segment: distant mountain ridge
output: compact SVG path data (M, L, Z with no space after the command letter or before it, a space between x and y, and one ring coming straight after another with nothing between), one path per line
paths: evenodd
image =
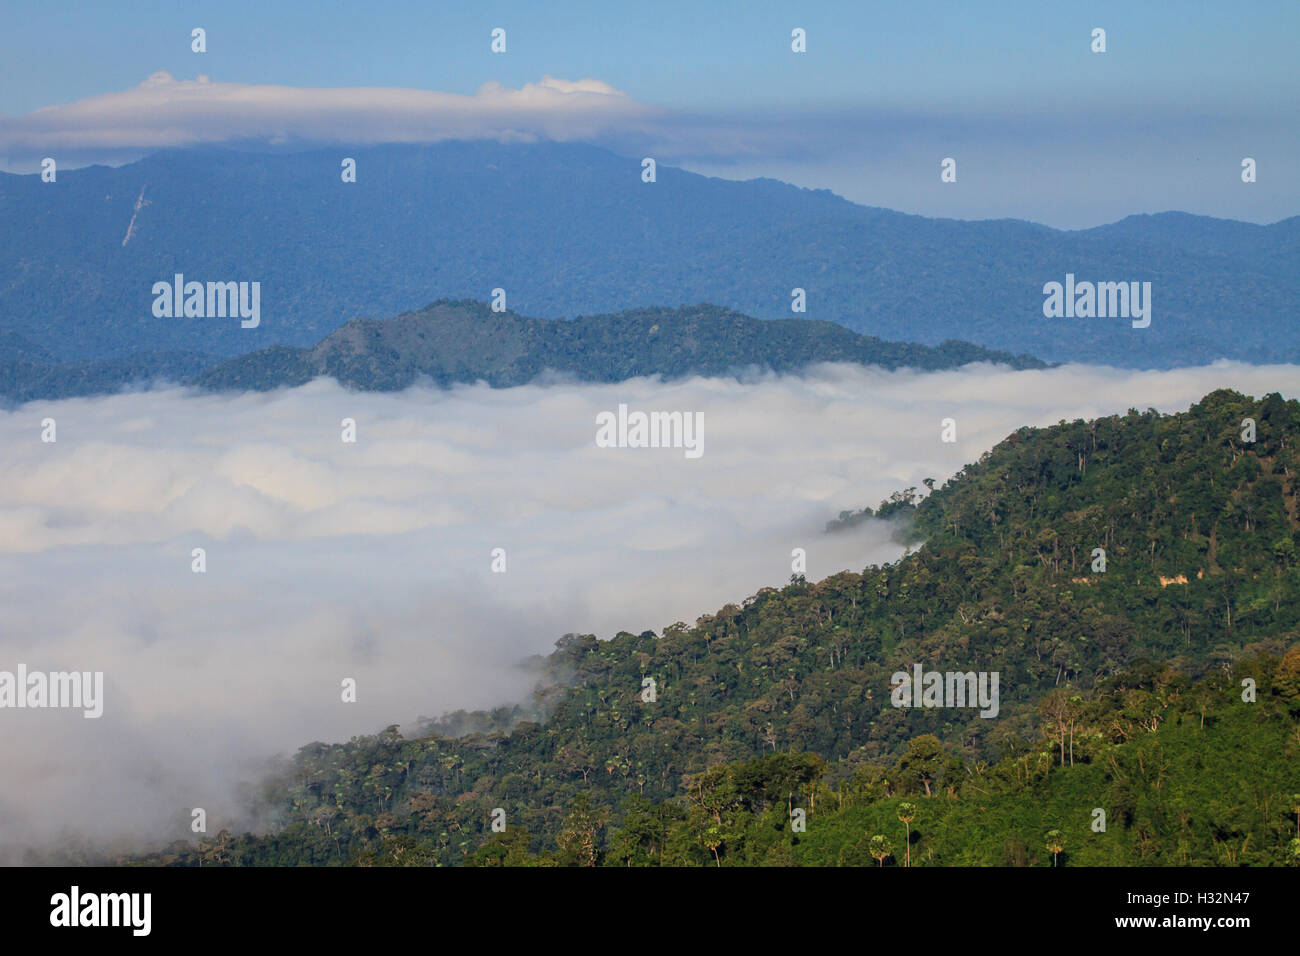
M613 382L650 374L672 379L689 375L719 376L753 368L792 373L817 362L850 362L887 368L947 369L975 362L994 362L1017 368L1045 368L1040 360L954 341L935 348L862 336L831 322L756 319L708 304L677 309L653 308L568 320L547 320L493 311L485 302L439 300L418 311L383 320L361 318L347 323L309 349L277 346L227 360L197 352L141 352L113 359L59 363L45 350L14 333L0 333L0 397L15 402L109 393L161 381L214 390L263 390L300 385L322 375L333 377L348 387L366 390L400 390L423 378L442 386L483 380L498 388L524 384L551 370L586 382Z
M351 321L310 349L278 347L231 359L206 371L196 383L210 389L264 389L301 384L318 376L331 376L347 386L368 390L401 390L423 376L440 385L484 380L497 388L525 384L546 371L567 373L582 381L613 382L650 374L673 378L689 375L717 376L752 367L782 372L795 371L816 362L852 362L890 368L948 369L978 361L997 362L1017 368L1041 368L1046 364L1029 356L1014 356L955 341L936 348L864 337L831 322L756 319L709 304L676 309L650 308L569 320L548 320L492 311L487 304L471 300L440 300L419 311L384 320L362 319Z
M133 387L143 387L155 382L187 384L220 359L198 352L175 352L143 351L117 358L58 363L50 352L13 333L0 332L0 403L17 403L111 393Z
M1264 226L1177 213L1135 216L1095 229L1067 232L1017 220L960 221L928 218L856 205L824 190L808 190L766 179L736 183L660 165L656 183L642 183L640 161L581 144L449 142L430 146L390 146L271 155L215 149L162 152L121 167L60 171L57 183L0 173L0 331L14 331L65 361L114 358L142 351L235 355L275 345L307 347L356 314L399 314L435 297L483 299L504 288L510 308L529 315L569 316L615 312L631 303L667 305L708 301L752 315L826 319L881 338L935 345L952 338L1056 361L1099 362L1129 367L1170 367L1230 358L1254 362L1300 362L1300 336L1288 335L1300 310L1300 216ZM1134 330L1125 319L1050 319L1043 316L1043 285L1069 275L1091 282L1152 282L1151 327ZM179 273L191 280L260 282L262 320L254 330L228 319L154 317L152 286ZM340 161L346 154L357 161L357 182L341 183ZM796 287L806 290L807 313L793 316L790 296Z

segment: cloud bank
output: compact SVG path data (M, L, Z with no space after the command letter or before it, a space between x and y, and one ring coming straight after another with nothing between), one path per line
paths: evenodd
M22 847L62 838L142 840L186 835L190 808L206 808L211 832L238 819L238 781L255 779L263 758L317 740L337 740L461 708L489 707L526 698L533 680L515 665L567 633L659 630L788 580L793 547L807 550L809 579L899 558L901 548L874 524L827 536L825 521L931 477L943 481L1021 425L1123 412L1130 407L1180 411L1216 387L1300 395L1300 367L1219 363L1207 368L1146 372L1075 366L1019 373L985 365L931 374L821 365L802 376L571 385L352 393L327 380L269 394L203 395L171 390L30 404L0 415L0 669L104 671L104 714L95 721L69 710L0 710L0 861L20 859ZM622 403L633 409L704 413L704 455L692 461L679 449L597 448L595 416ZM940 442L940 421L956 418L958 443ZM340 681L357 679L358 702L341 703ZM192 548L206 549L207 573L191 572ZM339 440L344 417L356 420L356 444ZM57 422L57 443L39 440L46 417ZM506 573L491 571L493 548L506 551Z
M20 117L0 118L0 154L22 155L53 150L137 152L236 141L258 141L274 144L313 142L372 143L427 143L450 139L494 138L507 141L545 138L559 141L592 138L615 127L641 124L660 112L593 78L571 81L548 76L515 90L494 82L483 85L473 96L426 90L391 88L307 88L211 81L205 74L193 80L179 80L161 70L133 89L89 97L72 103L46 107Z

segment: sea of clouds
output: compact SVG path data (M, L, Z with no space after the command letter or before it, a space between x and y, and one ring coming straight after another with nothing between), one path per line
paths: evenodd
M1183 410L1215 388L1300 395L1300 366L1217 365L1163 372L1072 366L1028 372L983 365L934 374L821 365L802 375L589 385L555 383L494 390L483 385L386 393L352 393L327 380L273 393L204 395L176 389L28 404L0 416L0 669L104 671L103 717L85 720L80 711L0 709L0 861L20 859L20 848L74 837L137 841L186 835L190 807L206 808L210 831L237 819L237 783L256 778L265 759L315 740L338 740L462 708L485 708L528 698L534 679L518 662L549 650L562 634L658 631L789 580L792 548L806 549L809 579L899 558L903 549L875 522L832 535L822 530L840 511L870 506L929 477L942 482L1017 428L1140 409ZM595 416L622 403L632 410L703 412L704 454L691 460L679 449L598 448ZM958 442L940 441L942 419L956 419ZM342 703L340 682L357 680L357 703ZM207 573L191 572L192 549L206 549ZM339 440L345 417L356 421L356 444ZM494 548L506 549L506 573L491 571ZM40 441L46 418L57 422L57 443Z

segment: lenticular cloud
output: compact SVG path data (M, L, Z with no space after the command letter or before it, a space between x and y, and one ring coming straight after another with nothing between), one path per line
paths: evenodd
M99 151L144 150L246 140L367 143L414 142L486 138L509 140L543 137L559 141L588 138L613 130L636 129L663 113L592 77L573 81L548 76L515 90L491 81L470 96L431 90L388 88L310 88L211 81L205 74L194 80L177 79L160 70L134 88L40 109L21 117L0 117L0 150L17 155L40 154L51 149Z
M789 580L793 548L806 550L809 579L899 558L902 548L873 523L829 536L822 529L839 511L875 505L898 489L944 480L1021 425L1123 412L1132 407L1179 411L1219 386L1255 394L1300 392L1300 368L1220 365L1147 373L1076 366L1021 372L986 366L926 374L823 365L798 376L490 388L412 389L397 394L351 393L327 380L269 394L203 395L177 389L27 405L0 415L0 670L104 672L103 716L88 720L76 709L0 709L0 860L20 860L22 847L66 839L165 839L186 834L191 807L207 810L210 828L239 824L237 790L271 754L463 708L492 707L526 698L534 679L518 664L568 632L656 631ZM708 438L699 459L674 448L598 447L596 417L628 407L702 415ZM944 418L956 419L957 443L939 441ZM345 677L357 681L357 703L340 701ZM58 441L42 443L43 420L54 419ZM344 418L355 421L356 442L341 441ZM493 549L504 551L505 573L493 572ZM206 572L193 573L195 549L203 549Z

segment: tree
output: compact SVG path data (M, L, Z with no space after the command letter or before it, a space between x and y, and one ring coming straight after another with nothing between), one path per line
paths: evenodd
M880 867L883 867L884 860L893 854L893 846L891 841L883 835L876 835L871 838L868 849L871 856L877 860Z
M923 788L926 798L933 796L931 785L939 777L945 754L941 742L932 734L924 734L910 741L907 752L900 758L897 769L901 779L913 790Z
M1288 650L1284 656L1275 676L1273 684L1274 691L1285 701L1292 711L1300 711L1300 643Z
M905 824L906 842L906 861L905 866L910 867L910 823L915 817L917 809L915 804L907 802L902 802L899 806L897 811L899 820Z
M710 825L704 830L702 839L705 846L713 853L715 860L715 865L720 868L721 864L718 850L726 841L726 835L723 831L723 827L716 825Z
M609 818L606 808L593 808L588 794L580 792L574 800L573 808L556 838L560 853L559 858L562 865L590 867L596 866L599 858L599 835Z
M211 865L223 866L229 864L232 858L231 849L233 841L232 835L228 829L222 828L213 842L200 841L198 845L198 854L201 867L204 860Z
M1057 866L1057 857L1064 849L1064 836L1059 829L1054 829L1047 832L1045 836L1046 849L1053 854L1053 866Z
M854 843L847 843L841 850L836 864L841 867L855 867L868 866L871 855L868 836L864 834Z
M675 804L668 803L656 805L638 795L633 795L624 805L621 826L610 835L608 859L628 867L635 866L663 865L665 848L670 826L686 817L685 812Z
M466 857L464 865L474 867L514 867L536 865L536 859L528 852L531 841L530 833L522 827L512 826L505 831L493 834L492 838L472 854Z

